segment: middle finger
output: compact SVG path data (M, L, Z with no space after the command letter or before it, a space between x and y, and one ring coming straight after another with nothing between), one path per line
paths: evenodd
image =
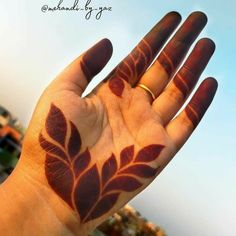
M205 26L207 22L207 18L205 14L201 12L194 12L189 16L180 28L173 37L164 48L154 63L142 77L140 80L140 83L146 85L153 93L156 98L166 86L170 80L172 76L177 70L184 58L192 44ZM137 87L138 90L142 88ZM142 89L143 93L146 92Z

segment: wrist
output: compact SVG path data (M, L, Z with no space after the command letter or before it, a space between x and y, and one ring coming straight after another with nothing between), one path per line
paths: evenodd
M31 177L31 173L29 173L29 168L24 168L20 161L14 171L4 183L0 187L0 205L1 209L0 220L0 235L75 235L87 235L86 229L82 229L80 226L76 216L67 205L62 203L52 191L40 182L42 181ZM24 160L24 157L20 158Z

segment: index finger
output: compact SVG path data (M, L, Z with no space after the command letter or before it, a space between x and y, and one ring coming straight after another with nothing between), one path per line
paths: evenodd
M162 18L144 38L140 42L133 50L108 76L105 80L110 80L109 83L112 83L112 80L115 76L128 82L133 87L139 80L162 47L174 30L177 27L181 20L181 16L176 12L170 12Z

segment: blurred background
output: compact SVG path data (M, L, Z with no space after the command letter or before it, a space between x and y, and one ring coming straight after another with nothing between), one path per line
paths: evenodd
M15 145L21 145L21 134L27 126L36 103L43 90L61 70L75 58L102 38L108 38L112 41L114 49L113 57L107 66L90 85L90 89L98 83L125 56L163 15L170 11L178 11L184 19L193 11L202 11L206 13L209 19L206 27L199 38L204 37L211 37L216 42L216 51L213 57L201 78L212 76L218 79L219 85L219 90L213 103L202 122L187 143L168 166L149 187L129 203L145 217L164 228L168 236L178 235L183 236L219 236L236 236L236 156L234 152L236 145L236 130L235 126L236 108L236 80L234 75L236 48L235 44L236 32L236 20L235 16L236 2L232 0L200 0L196 1L170 0L163 1L149 0L142 1L134 0L92 0L90 5L94 7L103 6L112 6L112 12L104 12L98 21L93 14L89 20L85 20L85 12L41 12L42 5L56 6L60 0L39 0L35 1L25 0L1 0L0 5L0 106L0 117L4 120L10 113L10 127L17 131L7 130L0 132L0 137L7 134L7 145L16 158L20 152ZM64 0L64 5L73 5L74 0ZM14 165L14 161L7 164L9 169ZM84 5L86 1L80 0L79 4Z

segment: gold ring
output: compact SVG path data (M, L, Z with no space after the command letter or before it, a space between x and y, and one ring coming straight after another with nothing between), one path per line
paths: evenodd
M143 89L148 92L151 96L154 101L156 98L154 94L146 85L139 83L137 86Z

